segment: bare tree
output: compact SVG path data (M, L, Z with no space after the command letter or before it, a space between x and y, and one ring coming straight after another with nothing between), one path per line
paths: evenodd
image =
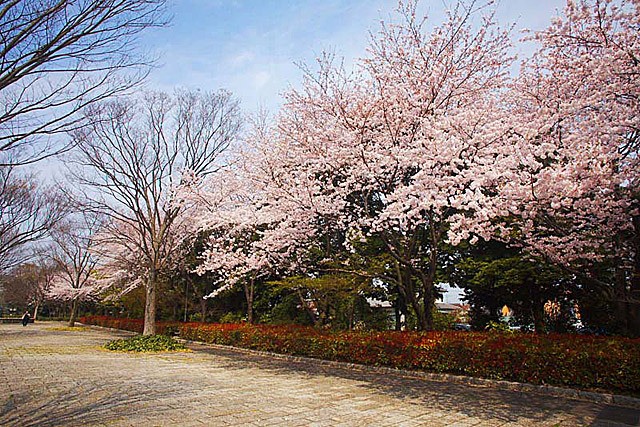
M36 242L46 237L49 230L66 215L66 202L55 189L45 187L39 184L35 176L30 174L21 174L13 167L0 167L0 271L4 271L25 261L31 257L32 253L28 249L29 244Z
M144 335L154 334L157 296L160 274L170 261L172 255L180 246L186 203L177 196L176 189L186 182L196 182L197 178L214 172L220 165L220 156L239 133L240 123L238 102L226 91L208 93L179 91L173 97L162 93L150 93L141 99L105 103L99 108L93 108L89 113L99 118L92 125L76 135L80 155L75 163L79 168L72 173L91 210L105 214L110 220L101 242L111 249L103 252L123 255L141 260L140 270L146 291Z
M49 262L43 257L39 257L37 264L38 268L37 282L32 296L32 302L34 306L33 311L33 319L37 320L40 309L47 299L52 287L54 277L57 273L57 266L53 263Z
M49 258L53 261L57 269L57 273L54 279L49 293L51 297L71 302L71 310L69 322L70 327L74 326L80 301L95 292L97 288L95 278L92 277L98 259L92 251L95 244L95 236L101 225L100 217L89 212L83 212L72 215L64 221L56 225L50 232L52 243L48 249Z
M37 265L30 263L26 263L15 267L2 276L2 286L4 290L4 302L15 308L22 310L26 308L32 303L32 299L38 280L38 269Z
M31 163L67 150L73 142L65 134L86 124L88 118L80 113L88 105L128 90L138 84L148 73L150 61L137 51L135 39L146 28L165 24L164 9L165 0L7 0L0 2L0 99L2 107L0 111L0 166Z
M4 302L16 307L24 308L33 307L33 319L36 320L41 306L44 302L48 292L51 288L52 280L56 271L56 267L43 258L37 258L34 262L21 264L12 269L5 275L1 276L0 281L5 293L4 298Z

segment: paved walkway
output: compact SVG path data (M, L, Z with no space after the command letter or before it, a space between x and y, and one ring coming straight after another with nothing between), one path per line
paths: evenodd
M101 349L100 345L119 334L103 330L67 331L53 329L61 324L37 323L24 328L19 325L0 325L0 426L252 426L575 426L615 426L640 425L640 411L579 401L567 400L537 395L406 378L398 375L384 375L326 366L312 362L292 362L229 350L195 346L192 352L153 354L135 354L113 353Z

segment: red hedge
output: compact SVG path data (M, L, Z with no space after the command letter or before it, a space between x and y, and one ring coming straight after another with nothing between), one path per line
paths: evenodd
M130 331L138 333L142 333L144 324L143 319L115 318L107 316L85 316L79 318L79 323L94 325L111 328ZM159 334L165 334L168 328L174 328L177 332L179 323L177 322L156 322L156 332Z
M457 374L530 383L578 387L636 394L640 391L640 339L559 334L540 335L530 334L508 334L477 332L334 332L299 326L279 326L236 324L158 323L158 333L169 328L178 328L180 336L185 339L279 353L354 363ZM84 323L142 332L142 321L134 319L116 319L95 316L80 319Z

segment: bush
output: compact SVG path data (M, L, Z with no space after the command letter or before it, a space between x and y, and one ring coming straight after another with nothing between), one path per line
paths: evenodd
M239 312L236 313L232 312L228 312L230 313L226 313L221 317L220 318L219 323L227 324L230 323L237 323L242 321L244 316L243 315L243 314Z
M486 326L485 329L486 331L495 332L503 332L507 333L512 332L507 323L500 321L489 321Z
M173 351L186 350L185 346L174 339L164 335L147 335L145 336L139 335L131 338L114 340L109 342L104 345L106 349L114 351L143 352L152 352Z
M280 353L353 363L456 374L529 383L576 387L586 389L596 389L640 395L640 339L562 334L510 334L491 332L460 332L454 331L416 332L335 332L302 326L277 326L271 325L179 323L180 336L185 339ZM132 326L130 319L123 319L122 324ZM81 321L88 324L89 318Z

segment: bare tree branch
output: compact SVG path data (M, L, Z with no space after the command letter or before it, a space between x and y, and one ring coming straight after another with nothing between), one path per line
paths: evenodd
M31 253L27 251L28 245L44 238L50 229L62 219L66 212L66 202L55 189L42 187L33 175L20 174L12 167L0 167L0 272L25 261L31 257Z
M167 21L164 15L165 0L13 0L0 2L0 99L4 108L0 108L0 166L11 164L28 164L68 150L74 142L63 135L86 125L88 117L79 113L87 106L117 94L126 92L141 82L147 74L152 61L140 52L135 42L140 33L150 27L164 25Z

